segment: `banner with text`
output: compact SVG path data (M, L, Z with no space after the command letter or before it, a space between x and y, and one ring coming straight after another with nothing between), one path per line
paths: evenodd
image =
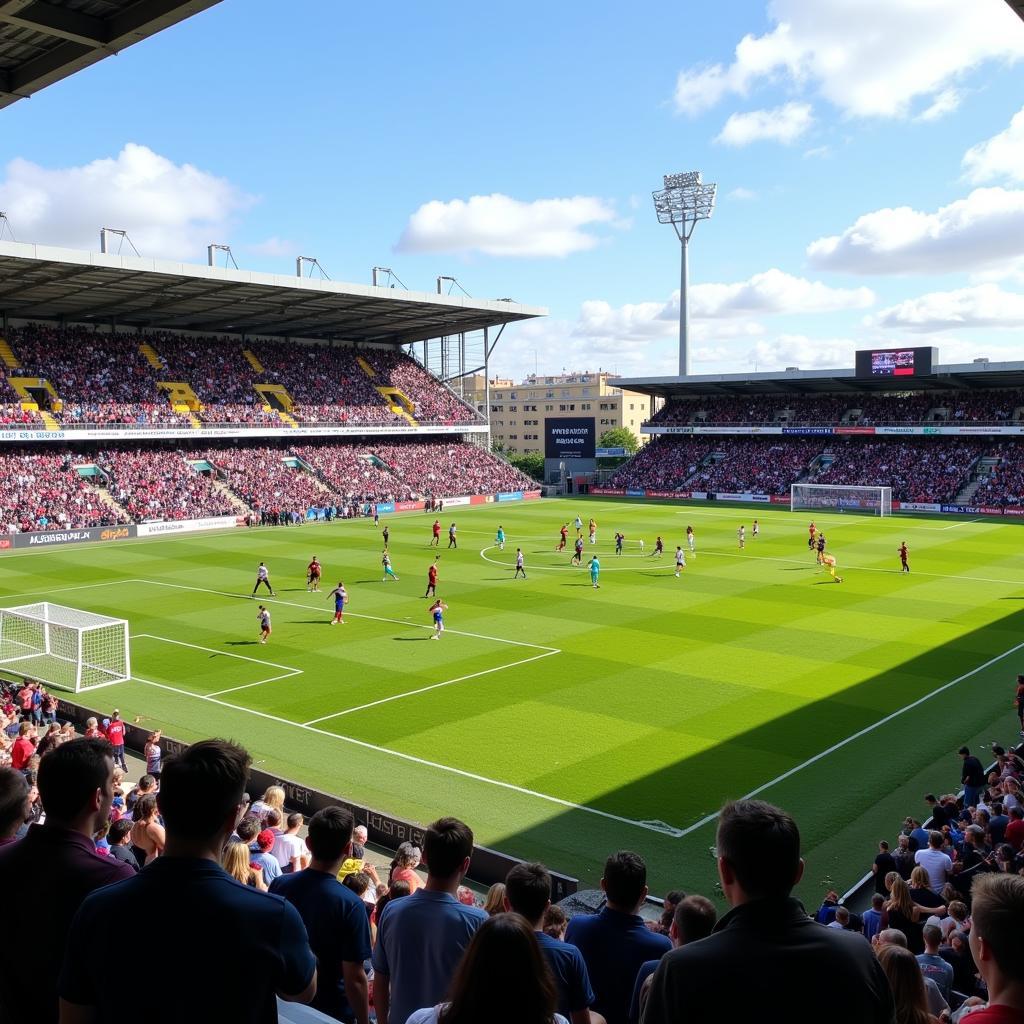
M595 417L573 417L571 418L548 418L545 422L545 459L595 459L596 443Z

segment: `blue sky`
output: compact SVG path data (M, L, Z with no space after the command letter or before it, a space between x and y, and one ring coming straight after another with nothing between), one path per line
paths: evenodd
M938 345L943 361L1024 356L1024 25L1001 0L736 0L717 6L687 3L627 12L621 4L522 4L483 11L480 4L376 8L327 0L224 0L217 7L4 111L0 198L18 239L94 248L100 224L126 228L144 255L202 261L208 241L229 242L241 266L291 274L296 254L316 256L334 279L367 283L373 264L392 266L409 287L430 291L437 274L453 274L475 298L505 297L550 308L549 319L506 331L494 368L515 376L533 368L535 350L542 369L611 367L627 373L674 372L679 249L670 228L656 224L649 197L666 172L699 168L720 187L714 218L698 227L691 262L694 372L850 364L854 348L893 342Z

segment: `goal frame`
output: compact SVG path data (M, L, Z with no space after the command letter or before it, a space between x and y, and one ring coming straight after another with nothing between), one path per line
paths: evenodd
M79 693L127 681L131 678L130 634L128 621L49 602L36 603L0 609L0 673L19 675L39 681L53 688ZM105 638L104 633L110 636L107 647L114 656L107 665L102 664L98 648ZM26 630L19 639L12 638L10 629L11 623L20 623ZM25 653L7 653L8 646L21 650ZM91 681L98 675L100 681Z
M851 511L887 517L892 517L892 486L874 485L838 485L807 483L795 483L791 485L790 500L790 511L813 511L833 509L839 511ZM797 493L805 495L821 494L822 500L817 502L804 498L802 504ZM825 500L828 493L836 499L832 501Z

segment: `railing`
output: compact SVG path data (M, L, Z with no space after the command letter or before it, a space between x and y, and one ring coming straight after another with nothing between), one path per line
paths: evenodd
M1024 420L1010 418L998 420L980 420L964 418L952 418L941 420L891 420L879 421L868 418L847 423L831 420L801 418L782 420L725 420L709 419L701 421L649 420L642 422L641 428L649 426L667 426L764 427L768 426L785 427L872 427L921 426L955 426L966 425L979 427L988 426L996 427L1024 423Z

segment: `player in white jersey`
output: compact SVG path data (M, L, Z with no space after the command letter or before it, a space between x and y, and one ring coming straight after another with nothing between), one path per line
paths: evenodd
M745 547L745 525L741 525L737 531L738 541L738 545L741 550Z
M695 534L692 525L688 525L686 529L686 537L691 556L695 558L696 554L695 549Z
M260 561L257 571L257 579L251 597L255 597L258 590L261 585L265 586L271 597L276 597L269 579L269 572L264 563Z
M521 548L517 548L514 579L518 578L520 573L525 580L527 577L524 566L524 557Z
M271 623L271 616L269 611L264 605L259 605L258 618L260 626L260 644L266 644L268 639L272 632Z
M757 519L755 518L752 524L752 535L754 539L757 539L759 535L759 524Z
M680 578L681 570L686 568L685 554L681 546L677 546L675 553L675 577Z

